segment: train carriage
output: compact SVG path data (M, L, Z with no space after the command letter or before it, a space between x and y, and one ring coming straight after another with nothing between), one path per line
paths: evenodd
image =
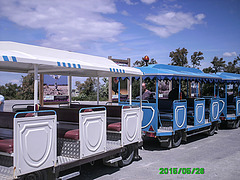
M170 148L179 146L182 140L186 141L188 137L199 133L206 132L210 135L213 135L218 126L219 120L219 99L213 96L205 98L199 97L197 91L197 97L193 98L187 96L184 100L182 97L181 87L182 81L195 81L198 87L198 83L203 82L216 83L222 79L216 75L206 74L201 71L201 70L190 68L159 64L137 68L144 73L143 79L148 78L155 81L155 98L152 97L144 101L142 105L143 112L142 131L145 136L158 138L162 146ZM178 97L174 99L167 98L163 99L159 97L159 80L174 80L179 83L174 92ZM119 102L123 104L127 102ZM138 101L133 103L138 104Z
M222 80L222 81L220 85L219 83L218 86L218 95L220 99L220 115L221 123L227 125L227 127L232 128L238 128L240 123L240 76L239 74L229 73L224 72L220 72L216 74L223 79ZM219 93L220 89L220 86L222 83L223 87L224 93ZM232 94L228 94L227 90L230 89L232 90ZM237 85L237 89L236 91L234 87ZM228 88L228 84L230 88Z
M121 67L106 58L35 46L12 42L0 42L0 71L23 73L34 73L34 106L28 106L27 111L15 112L0 112L0 179L30 178L35 179L47 179L60 177L64 179L67 179L77 175L81 164L92 162L98 159L104 159L105 164L117 164L120 166L130 164L134 157L138 158L138 146L142 143L140 127L141 125L141 107L137 106L103 105L99 105L99 77L112 77L143 76L140 70L128 67ZM85 77L97 77L98 81L98 86L97 105L87 104L83 104L77 105L71 104L67 107L40 107L40 111L36 106L38 102L38 74L50 74ZM120 128L116 129L114 123L120 124Z

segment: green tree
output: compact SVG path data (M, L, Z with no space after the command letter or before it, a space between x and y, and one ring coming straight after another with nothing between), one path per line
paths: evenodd
M234 59L233 62L228 62L228 64L226 66L224 71L227 72L231 73L235 73L240 74L240 64L239 66L240 59L240 55L238 56L236 56L238 57Z
M213 67L207 67L209 68L204 68L203 71L205 73L213 73L215 71L211 68Z
M7 100L15 99L19 99L19 93L18 95L20 87L21 86L16 85L18 84L6 83L5 85L1 86L0 87L0 94L2 94L5 98Z
M187 66L188 62L187 57L188 52L187 49L183 48L182 49L178 48L179 49L175 49L177 50L175 51L170 52L169 57L173 58L171 60L171 65L178 66L183 66L183 67Z
M29 74L25 76L22 76L22 85L20 89L19 90L19 95L21 99L25 100L34 99L34 74L32 73Z
M145 61L143 59L143 57L141 61L138 60L133 63L133 67L141 67L146 65ZM150 64L157 64L157 61L153 58L147 63Z
M82 84L80 81L76 81L76 85L79 92L80 93L79 96L80 99L78 100L96 100L96 90L97 82L96 78L90 77L88 77Z
M99 94L100 98L98 98L102 101L104 101L108 100L108 91L109 83L108 78L105 78L105 76L102 80L104 83L100 85L100 90Z
M220 72L224 71L224 70L226 66L225 61L224 62L223 58L221 58L219 59L216 55L213 59L213 61L211 62L213 66L212 69L213 67L213 72L216 73L216 72Z
M192 56L191 54L191 59L192 67L195 68L199 66L201 66L200 61L203 60L204 60L203 54L200 50L199 52L194 52Z
M139 81L138 81L134 79L132 82L132 94L133 98L135 98L140 95L140 91L139 87L140 87ZM146 84L148 90L149 89L151 92L153 87L154 90L155 85L155 81L149 79L145 79L147 80L144 80ZM141 61L138 61L138 60L133 63L133 67L140 67L145 66L145 61L144 63L143 57ZM153 57L149 62L148 64L157 64L157 62Z

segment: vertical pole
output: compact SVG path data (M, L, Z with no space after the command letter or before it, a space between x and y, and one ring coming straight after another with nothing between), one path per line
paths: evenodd
M43 94L43 87L44 75L42 74L40 74L39 90L39 102L42 107L44 105Z
M216 83L214 81L214 98L216 94Z
M130 97L130 80L126 79L128 80L126 80L127 86L128 97ZM127 58L127 66L130 67L131 66L131 62L130 58ZM124 83L125 83L125 82L124 81Z
M159 83L157 82L159 81L156 77L156 108L158 111L158 87Z
M181 79L179 77L179 91L178 98L180 101L180 97L181 95L180 96L181 92Z
M120 103L120 77L118 80L118 103Z
M225 84L225 94L226 104L227 102L227 81Z
M109 84L108 91L108 101L111 102L112 102L112 77L108 77ZM112 56L108 56L108 59L112 60Z
M99 105L99 77L97 77L97 105Z
M187 79L187 97L188 99L189 91L189 84Z
M217 96L219 99L219 83L218 81L217 88Z
M202 97L202 92L203 80L200 84L200 97Z
M34 111L36 111L36 106L38 102L38 67L35 63L34 66Z
M132 104L132 77L130 75L130 79L129 92L129 100L131 106Z
M69 101L69 105L71 105L72 99L72 77L70 74L68 77L68 89Z
M196 84L196 98L198 98L198 92L199 94L198 87L198 81Z
M140 76L140 108L142 108L142 76Z

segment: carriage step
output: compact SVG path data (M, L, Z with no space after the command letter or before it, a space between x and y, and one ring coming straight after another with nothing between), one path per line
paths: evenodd
M188 137L198 134L206 132L210 130L210 128L206 129L200 131L197 131L193 133L189 134L187 134L187 138Z
M58 180L66 180L71 179L80 175L80 172L78 171L76 172L74 172L70 174L68 174L64 176L58 178Z
M122 160L122 157L121 156L113 159L108 160L107 163L109 163L113 164L114 163Z

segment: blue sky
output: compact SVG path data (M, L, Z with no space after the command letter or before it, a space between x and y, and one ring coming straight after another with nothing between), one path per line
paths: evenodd
M225 61L232 61L236 56L240 54L240 35L239 31L240 27L240 0L136 0L44 0L38 1L28 0L0 0L0 41L12 41L55 48L106 57L111 56L124 59L131 58L132 63L146 55L157 60L158 63L167 64L170 62L169 53L180 47L188 49L188 61L194 51L203 51L205 59L202 63L201 68L208 67L214 56L223 57ZM4 84L8 82L20 83L21 74L0 72L0 84Z

